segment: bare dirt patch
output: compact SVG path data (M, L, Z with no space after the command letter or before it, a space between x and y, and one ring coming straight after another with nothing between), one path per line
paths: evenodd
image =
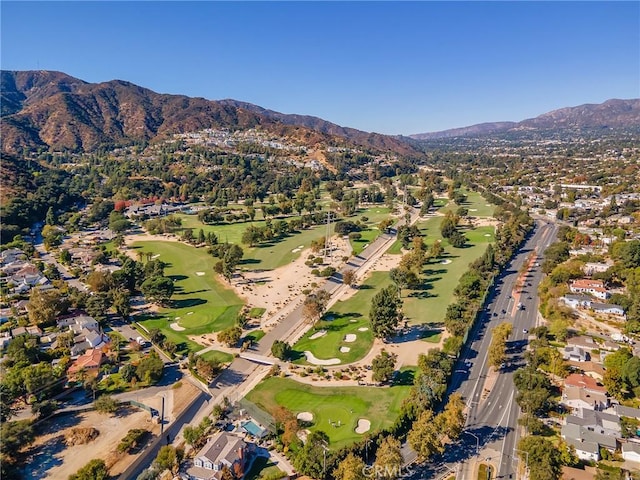
M110 475L116 475L123 472L136 456L132 455L117 456L115 452L117 445L130 429L139 428L158 433L160 426L152 422L148 412L132 408L121 410L118 416L106 416L93 411L70 415L60 416L48 426L43 435L39 436L31 449L23 477L28 480L68 478L92 459L97 458L105 460L110 469ZM65 446L65 436L73 428L94 428L100 433L95 439L85 444Z

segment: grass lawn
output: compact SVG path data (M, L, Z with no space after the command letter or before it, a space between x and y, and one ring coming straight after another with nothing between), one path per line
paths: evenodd
M368 218L366 224L368 228L359 232L362 236L360 240L356 241L350 240L351 247L354 255L360 254L366 245L367 245L374 241L381 233L377 226L384 219L389 218L390 212L389 208L382 206L376 206L365 209L361 209L353 216L347 219L353 221L360 220L363 216Z
M218 331L233 325L243 304L241 300L232 289L226 288L217 278L213 270L215 259L206 253L206 249L200 249L178 242L136 242L132 247L145 252L151 252L168 265L164 274L174 279L175 291L171 299L171 308L163 308L155 318L139 320L147 329L158 328L166 335L168 339L177 343L181 352L188 347L191 351L199 350L195 344L187 339L187 335L196 335ZM173 330L169 325L175 321L186 330L180 331Z
M243 337L242 342L247 341L251 341L254 343L256 343L260 341L260 339L264 337L266 333L262 330L254 330L252 331L251 331Z
M271 458L259 456L261 457L256 457L250 469L245 476L245 480L256 480L267 479L274 480L277 478L282 478L286 476L286 473L280 470L275 463L269 459Z
M249 318L256 319L262 317L262 316L266 311L266 309L261 307L254 307L250 309L249 314Z
M495 210L495 205L489 204L487 200L483 198L480 193L462 188L459 190L467 196L466 200L462 205L457 205L453 202L449 202L441 211L445 212L451 210L455 211L460 207L464 207L470 210L468 214L471 217L492 217Z
M239 268L248 270L257 269L271 270L287 264L299 257L301 250L310 246L311 241L323 237L326 231L326 226L321 225L294 233L280 240L263 244L253 247L249 247L241 242L242 235L249 226L264 227L266 223L262 220L257 220L253 222L243 222L215 225L206 225L199 221L196 215L181 214L183 228L193 228L196 236L201 228L205 233L214 232L221 243L226 241L240 245L244 252L244 259ZM288 220L298 217L287 217Z
M248 394L247 399L271 413L280 405L290 410L295 414L305 411L313 413L314 421L309 430L322 430L330 437L330 446L332 450L342 447L362 438L362 435L355 433L358 419L363 418L370 420L372 432L391 425L399 414L402 401L409 392L410 386L397 386L386 388L360 387L317 387L298 383L289 379L277 377L269 377ZM331 426L332 421L336 426Z
M373 296L383 288L392 283L387 272L383 271L375 272L361 285L356 293L347 300L336 303L318 324L316 328L310 330L293 346L295 363L306 364L306 359L303 352L309 350L319 359L339 358L343 364L354 362L366 355L373 343L373 335L371 330L359 331L359 328L369 328L369 313ZM327 332L324 336L311 340L310 337L319 330L326 330ZM356 341L347 343L343 340L347 334L356 334ZM350 351L345 353L340 352L340 347L349 347Z
M441 259L431 261L426 265L422 273L426 276L420 290L403 290L404 308L405 316L410 324L421 324L426 323L434 325L441 324L444 320L447 306L453 301L454 297L453 291L457 285L460 278L468 269L470 263L483 254L488 244L494 240L494 227L487 226L463 231L469 240L466 248L452 248L445 239L442 242L445 252ZM425 242L428 248L438 239L442 240L439 230L441 218L435 217L417 224L425 236Z
M201 357L206 360L214 360L220 363L229 363L233 361L233 355L229 353L215 350L211 350L202 354Z

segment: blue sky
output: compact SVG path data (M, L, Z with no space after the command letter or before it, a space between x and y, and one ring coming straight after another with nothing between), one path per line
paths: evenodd
M600 102L610 98L640 98L640 2L180 2L13 2L1 1L1 68L19 70L45 69L58 70L93 83L120 78L162 93L176 93L213 99L234 98L282 112L315 115L342 125L386 134L408 134L440 130L490 121L521 120L561 107Z

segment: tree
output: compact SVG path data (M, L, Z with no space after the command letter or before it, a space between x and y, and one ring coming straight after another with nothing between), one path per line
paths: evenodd
M96 411L100 413L108 414L112 414L116 412L118 408L118 403L113 397L106 395L101 395L98 399L94 401L94 406Z
M45 291L38 289L32 289L29 299L29 307L28 312L30 323L40 326L47 326L53 324L56 318L67 308L67 304L63 299L59 291L55 289Z
M488 358L490 365L497 369L503 364L506 358L506 341L512 330L512 325L508 323L502 323L494 328L492 334L492 340L489 347Z
M303 314L309 323L314 323L320 319L323 314L327 304L330 298L330 294L325 290L320 290L315 293L308 294L303 305Z
M74 474L68 477L71 480L104 480L108 478L109 474L107 467L103 459L93 459L83 467Z
M126 320L129 316L131 312L130 295L130 291L125 288L118 288L111 292L112 296L113 306L115 309L117 314L122 317Z
M401 446L400 441L390 436L385 437L377 451L376 459L373 465L376 472L378 473L377 478L392 480L399 478L404 460L401 451Z
M149 354L140 361L136 369L136 376L141 380L151 383L156 383L162 377L164 364L154 349Z
M561 475L561 453L550 441L545 438L537 436L528 436L521 439L518 445L518 449L528 454L528 459L529 477L538 480L557 480Z
M101 323L107 320L107 310L111 307L112 303L111 297L108 293L104 292L100 292L90 296L87 300L86 305L86 309L87 313L97 321Z
M408 435L407 439L410 445L416 452L422 461L426 461L434 455L444 452L444 447L441 439L443 422L442 417L438 416L436 418L431 410L424 410L420 415L418 419L413 425Z
M444 248L443 248L440 240L436 240L432 245L429 250L429 256L433 258L439 258L444 252Z
M0 437L2 440L0 443L0 457L2 464L8 463L12 463L16 460L18 452L23 448L33 443L35 436L31 420L22 420L18 421L4 422L0 425Z
M46 399L39 402L32 403L32 413L40 419L45 418L52 414L58 407L58 403L54 400Z
M140 287L143 294L150 300L161 305L165 304L171 297L174 291L174 286L173 282L170 278L157 276L156 277L152 277L145 280Z
M161 471L168 470L172 473L176 474L183 457L183 451L174 447L169 445L166 445L161 447L154 461L154 463Z
M450 395L448 402L443 412L438 416L442 418L442 430L450 439L455 440L460 436L464 427L465 419L464 413L465 405L460 394L456 393Z
M361 458L356 456L351 451L338 465L338 466L333 472L333 478L336 480L366 480L365 469L365 464Z
M402 303L398 297L398 293L395 286L389 286L384 288L373 297L372 301L372 305L369 313L372 330L376 338L387 338L394 334L400 319L400 310Z
M350 270L346 270L343 274L343 283L348 286L353 287L355 283L356 277L355 273L354 271L349 269Z
M48 225L52 225L50 226L56 225L57 221L56 220L56 216L54 210L52 206L49 206L49 207L46 213L45 222Z
M403 288L405 288L409 284L410 273L407 269L399 267L400 268L392 268L389 273L391 279L397 288L398 294L400 298L402 296L401 292Z
M313 431L308 436L306 442L294 460L294 465L300 472L313 478L323 478L325 471L325 458L326 453L325 449L329 444L329 438L325 432L321 431Z
M277 358L284 361L290 357L292 351L291 347L287 342L279 340L275 340L271 347L271 353Z
M234 326L226 329L218 333L217 339L221 343L225 344L229 347L233 347L237 345L242 335L242 329L238 326Z
M388 382L391 378L395 370L395 366L397 355L388 353L384 348L379 355L374 358L372 362L373 380L377 382Z

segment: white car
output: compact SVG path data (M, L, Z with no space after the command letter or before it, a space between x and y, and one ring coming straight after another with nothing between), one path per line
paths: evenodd
M528 329L524 329L522 330L524 334L528 334L528 332L529 334Z

